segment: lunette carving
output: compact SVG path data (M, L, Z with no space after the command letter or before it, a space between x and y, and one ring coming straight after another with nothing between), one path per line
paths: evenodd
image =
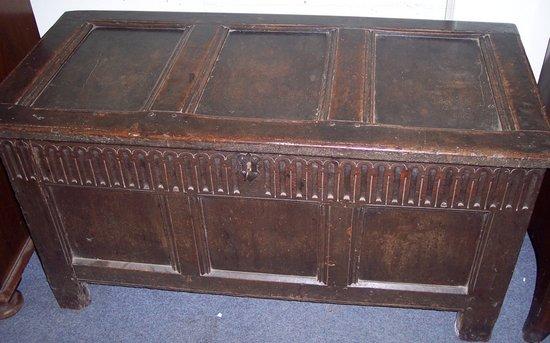
M312 201L442 208L492 210L526 210L532 206L542 175L542 170L534 169L501 168L415 163L408 163L335 159L209 151L195 151L100 145L96 146L81 144L61 144L37 141L4 140L1 145L2 156L12 179L83 187L114 188L142 191L209 194L291 199ZM253 180L244 180L243 175L243 161L254 161L254 172L258 172Z

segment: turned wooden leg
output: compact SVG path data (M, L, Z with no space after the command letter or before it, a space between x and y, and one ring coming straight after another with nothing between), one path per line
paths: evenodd
M7 302L0 303L0 319L5 319L15 315L19 311L23 305L24 300L22 294L16 290L11 297Z

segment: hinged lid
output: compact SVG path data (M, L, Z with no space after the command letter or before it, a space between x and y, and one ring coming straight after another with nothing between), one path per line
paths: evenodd
M0 87L0 135L6 137L99 142L124 142L130 144L274 152L305 155L335 155L353 158L527 167L550 167L550 136L548 122L543 113L536 85L514 25L475 23L335 17L125 12L69 12L62 17L33 51Z

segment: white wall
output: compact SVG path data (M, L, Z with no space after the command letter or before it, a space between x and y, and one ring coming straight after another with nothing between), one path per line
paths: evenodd
M391 17L441 19L445 10L446 0L294 0L191 0L187 1L179 0L150 1L144 0L31 0L40 33L45 33L55 22L63 12L71 10L101 10L127 10L160 11L213 12L248 13L302 14Z
M299 14L390 17L433 19L445 19L447 0L285 0L188 0L166 0L160 1L132 0L31 0L40 34L43 35L55 22L63 12L71 10L127 10L160 11L217 12ZM454 2L454 10L447 14L447 19L460 20L501 22L511 22L517 25L536 78L539 75L550 33L550 0L448 0L449 3Z
M534 73L537 79L538 79L543 62L545 53L550 35L550 0L487 0L483 1L475 0L456 0L455 5L453 19L458 20L500 22L508 22L516 24L520 33L521 38Z

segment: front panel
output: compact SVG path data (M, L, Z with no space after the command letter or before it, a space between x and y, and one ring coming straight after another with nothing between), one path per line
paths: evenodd
M314 282L322 269L324 261L324 239L322 211L321 206L315 203L228 197L202 197L201 203L204 225L204 235L210 266L208 274L218 274L223 271L229 276L236 278L244 277L261 279L286 276L293 276L285 278L288 282ZM257 274L247 276L240 272Z
M397 289L407 289L415 286L420 289L425 286L433 286L430 290L451 291L464 293L475 271L474 266L479 263L480 248L484 240L490 213L485 211L428 209L416 209L397 207L377 207L361 207L357 212L357 219L354 228L354 252L351 282L353 286L362 287L388 286Z
M220 291L229 287L228 293L319 300L365 303L401 303L429 307L430 299L444 308L457 308L473 292L478 274L491 247L491 235L499 235L501 228L492 224L527 213L531 208L541 177L541 171L503 168L486 168L362 161L355 160L166 149L150 149L116 146L59 145L41 141L25 142L3 141L2 152L12 181L37 184L43 191L45 202L68 261L79 278L88 281L139 285L155 279L160 288ZM338 288L343 293L326 293Z
M54 203L55 209L59 216L60 224L66 233L73 257L80 258L166 265L171 265L170 250L162 213L162 200L156 195L144 193L131 193L114 190L99 190L68 187L51 187L50 191Z

